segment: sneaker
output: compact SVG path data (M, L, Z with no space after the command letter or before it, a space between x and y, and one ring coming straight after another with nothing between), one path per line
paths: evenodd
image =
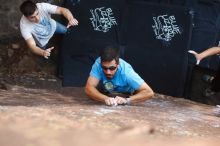
M210 89L212 88L209 88L205 89L203 96L204 95L205 97L209 97L215 95L217 93L214 91Z
M205 82L209 83L213 83L212 82L214 78L214 76L211 76L206 74L202 76L202 80Z

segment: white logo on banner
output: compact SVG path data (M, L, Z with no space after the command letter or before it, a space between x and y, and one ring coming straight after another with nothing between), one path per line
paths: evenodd
M113 25L117 25L116 19L113 17L113 13L111 8L107 8L101 7L102 8L97 8L93 10L91 8L90 11L92 15L92 18L90 18L92 24L95 31L97 31L108 32L110 28L112 28Z
M176 23L175 17L173 16L161 15L157 17L153 17L153 18L155 25L152 26L157 39L160 39L165 41L169 41L177 34L181 34L180 30L178 26L178 25L174 24Z

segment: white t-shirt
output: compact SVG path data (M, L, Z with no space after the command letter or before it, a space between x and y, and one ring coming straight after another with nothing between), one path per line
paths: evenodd
M39 23L35 23L31 22L23 15L20 21L20 27L21 33L24 39L26 40L32 37L35 39L36 43L39 47L43 47L47 44L49 40L53 35L56 29L56 21L51 18L51 14L55 14L57 7L57 6L46 3L38 3L36 4L39 12L40 18L40 19Z

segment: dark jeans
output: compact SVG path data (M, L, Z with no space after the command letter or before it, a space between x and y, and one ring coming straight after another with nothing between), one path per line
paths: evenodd
M211 89L216 92L220 92L220 66L219 66L216 77L214 79L212 83L212 88Z
M65 34L67 31L67 27L62 24L58 22L56 22L56 27L55 34Z

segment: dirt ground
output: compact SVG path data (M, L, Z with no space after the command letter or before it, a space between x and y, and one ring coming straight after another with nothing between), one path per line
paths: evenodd
M2 57L1 61L0 82L0 145L5 146L63 146L92 145L90 146L113 145L159 145L202 146L208 145L215 146L219 145L220 137L220 108L191 101L181 98L166 96L157 94L151 99L145 102L131 105L110 107L92 100L85 95L83 87L62 87L61 79L56 77L56 66L50 62L43 64L36 63L38 58L29 52L22 41L14 40L10 44L4 43L0 45Z

